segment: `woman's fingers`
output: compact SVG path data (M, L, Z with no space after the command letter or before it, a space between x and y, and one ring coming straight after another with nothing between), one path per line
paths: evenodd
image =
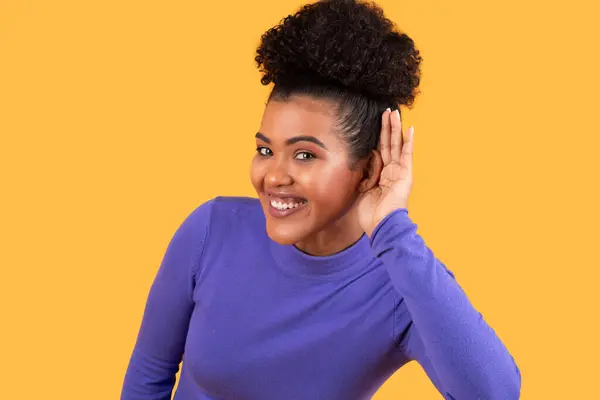
M391 112L389 108L383 112L382 117L382 126L380 135L379 148L382 158L383 164L386 165L391 161L390 145L391 146L390 142L391 138L390 137L391 133L390 126L390 116Z
M407 130L402 152L400 164L404 168L412 175L413 156L414 138L414 126L413 126Z
M403 139L402 125L399 111L398 109L391 113L390 119L391 133L390 151L391 157L391 161L399 163L401 159L402 155Z

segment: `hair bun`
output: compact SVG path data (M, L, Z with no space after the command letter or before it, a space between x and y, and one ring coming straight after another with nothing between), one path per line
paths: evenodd
M411 105L414 100L420 80L420 64L422 59L411 38L405 34L395 31L393 23L385 17L381 8L375 5L352 0L325 0L306 5L297 12L283 19L281 23L263 34L255 59L262 74L261 83L266 85L272 82L276 84L293 84L300 79L340 84L351 90L373 98L389 100L399 104Z

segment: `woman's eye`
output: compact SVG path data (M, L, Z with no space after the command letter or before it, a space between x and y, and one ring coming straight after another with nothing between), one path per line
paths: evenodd
M256 150L261 156L269 156L272 154L270 149L266 148L268 147L258 146Z
M304 160L309 160L315 158L315 157L312 153L306 152L300 152L296 155L295 159Z

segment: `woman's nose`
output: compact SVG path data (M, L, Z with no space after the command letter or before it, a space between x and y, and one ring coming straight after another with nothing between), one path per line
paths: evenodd
M293 179L291 177L289 173L284 166L278 164L272 166L268 171L265 177L266 183L270 186L282 186L289 185L293 183Z

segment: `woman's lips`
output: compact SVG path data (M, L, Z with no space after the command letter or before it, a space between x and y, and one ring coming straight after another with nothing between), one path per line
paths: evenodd
M297 198L292 200L290 199L280 199L269 196L265 199L269 202L268 206L269 214L273 217L278 218L282 218L296 213L304 209L307 205L307 201ZM294 203L299 205L292 208L282 209L275 207L272 203L273 201L286 204Z

